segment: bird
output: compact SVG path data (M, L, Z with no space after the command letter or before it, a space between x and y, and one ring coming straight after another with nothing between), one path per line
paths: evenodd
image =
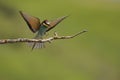
M69 16L63 16L54 20L50 21L46 20L48 19L42 21L41 23L40 20L40 19L36 17L29 15L26 13L22 11L19 11L20 14L23 18L27 24L30 30L34 33L38 32L37 33L35 37L33 38L35 39L43 39L43 37L46 33L47 32L51 30L52 29L62 21ZM32 47L32 51L34 48L44 48L45 47L44 43L40 42L32 42L30 43Z

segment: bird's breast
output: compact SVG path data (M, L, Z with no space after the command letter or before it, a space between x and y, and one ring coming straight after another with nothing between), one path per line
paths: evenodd
M41 25L39 29L38 34L42 36L46 33L47 27L43 25Z

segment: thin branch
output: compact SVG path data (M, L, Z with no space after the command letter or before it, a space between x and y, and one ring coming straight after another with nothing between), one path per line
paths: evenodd
M23 42L40 42L45 43L46 42L50 42L54 40L63 39L68 39L73 38L77 36L86 32L88 31L84 30L71 36L57 36L59 35L55 32L53 37L52 37L45 39L32 39L24 38L10 39L4 39L0 40L0 44L12 43Z

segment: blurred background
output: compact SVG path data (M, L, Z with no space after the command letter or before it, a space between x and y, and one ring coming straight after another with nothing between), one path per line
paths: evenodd
M27 46L26 43L1 44L0 45L0 80L119 80L120 78L120 22L120 0L5 0L1 0L0 3L0 39L17 38L23 37L28 38L33 38L35 35L30 30L27 25L18 12L20 10L34 16L39 17L41 21L45 19L52 20L65 15L71 15L49 32L47 37L53 36L53 34L56 30L59 35L71 35L85 29L89 31L88 32L72 39L55 41L50 44L46 42L46 48L40 49L36 49L31 52L31 47Z

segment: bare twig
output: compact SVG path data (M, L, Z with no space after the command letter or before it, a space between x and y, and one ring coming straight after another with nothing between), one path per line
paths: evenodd
M45 39L32 39L24 38L10 39L4 39L0 40L0 44L12 43L23 42L41 42L45 43L46 42L50 42L54 40L63 39L68 39L73 38L83 33L87 32L88 31L84 30L80 32L76 34L75 34L72 36L57 36L59 35L55 32L53 37L52 37Z

